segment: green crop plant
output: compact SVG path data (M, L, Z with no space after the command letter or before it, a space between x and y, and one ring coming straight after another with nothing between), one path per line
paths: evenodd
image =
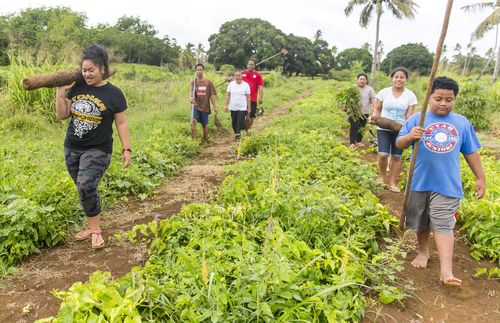
M372 192L376 171L375 167L361 162L357 153L344 147L338 140L342 135L343 113L327 109L331 101L331 83L316 87L312 95L291 107L290 114L273 122L264 132L245 139L240 150L244 154L251 153L253 157L227 168L228 175L212 203L194 203L186 206L169 220L140 225L125 235L130 241L144 240L148 243L150 257L143 268L135 268L123 278L111 280L108 274L94 273L87 284L77 283L68 290L54 293L63 300L59 315L52 322L99 320L103 322L140 320L145 321L247 322L251 321L274 322L306 321L311 322L340 322L359 321L364 315L367 294L375 294L384 303L400 300L403 296L399 290L395 272L402 269L399 244L387 239L387 247L379 245L377 237L387 236L396 221Z

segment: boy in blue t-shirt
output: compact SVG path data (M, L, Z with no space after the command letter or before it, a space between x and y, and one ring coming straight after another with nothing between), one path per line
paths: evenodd
M431 228L434 232L440 263L440 280L447 285L460 286L462 281L454 276L452 272L452 264L454 239L453 230L456 221L454 216L459 207L460 201L463 196L460 169L460 153L462 153L469 166L476 177L475 192L477 198L481 198L485 195L486 180L479 155L477 151L481 146L472 126L464 116L451 112L459 90L458 85L454 80L446 77L437 77L433 83L429 106L430 111L427 112L423 128L419 126L420 113L415 114L408 119L401 130L396 141L396 146L401 149L408 147L417 139L421 138L418 155L415 164L413 179L406 211L406 225L417 233L418 253L412 264L415 268L426 268L429 257L429 241Z

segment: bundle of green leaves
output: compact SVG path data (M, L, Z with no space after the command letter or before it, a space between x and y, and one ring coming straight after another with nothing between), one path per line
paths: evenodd
M360 94L357 86L353 85L345 85L337 91L336 96L335 94L335 99L337 106L341 108L348 116L355 119L359 119L363 118L360 108Z

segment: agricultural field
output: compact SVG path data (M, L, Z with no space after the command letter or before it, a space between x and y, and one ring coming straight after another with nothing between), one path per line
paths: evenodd
M39 252L40 248L54 246L64 240L68 232L80 225L83 219L74 185L65 168L62 148L67 122L55 121L54 105L55 89L45 89L29 92L20 89L21 77L41 71L37 69L14 65L6 82L1 99L1 109L0 134L3 140L0 150L2 161L0 165L0 177L2 181L0 187L0 220L2 224L0 243L0 276L9 271L10 266L30 254ZM176 173L185 162L200 152L202 146L190 139L190 108L186 101L190 74L173 74L163 69L137 65L118 65L119 74L112 79L113 83L122 88L128 100L130 125L134 152L133 167L124 171L118 161L112 163L100 187L103 204L108 205L132 195L145 199L166 178ZM266 103L271 107L281 103L308 87L308 81L288 82L278 75L269 75L269 99ZM113 160L119 161L120 147L117 136ZM225 88L220 86L218 99L221 110ZM223 76L209 74L216 84L223 80ZM223 118L225 128L230 129L228 118ZM279 90L286 84L288 91ZM57 70L58 66L51 66L49 70ZM210 131L215 134L215 126Z
M377 174L372 151L355 151L345 146L346 115L334 104L334 95L345 83L299 78L286 79L274 72L266 76L265 109L270 114L288 104L283 117L270 118L264 127L239 143L226 143L226 149L233 159L225 169L224 180L209 200L186 204L169 219L138 224L131 230L107 239L147 247L147 257L143 264L119 276L101 268L68 288L59 288L52 293L59 301L50 318L28 316L43 322L132 322L191 321L195 322L260 321L348 322L393 317L412 319L408 314L398 317L394 312L419 297L406 277L406 255L413 252L407 239L399 236L396 229L397 219L382 187L376 183ZM27 93L18 89L21 67L2 71L3 90L0 102L0 134L4 139L0 148L0 222L0 273L8 286L8 277L16 275L14 266L22 264L30 255L67 242L83 220L75 190L64 166L62 146L66 124L53 119L53 89ZM123 89L128 100L134 155L132 168L124 171L119 164L119 145L115 145L114 160L99 188L107 209L133 199L146 202L165 182L206 149L191 140L189 124L190 112L186 97L190 73L174 74L160 68L125 64L117 66L119 73L110 81ZM488 180L488 193L483 201L473 199L473 176L464 168L465 196L460 216L462 240L468 243L473 260L467 268L471 283L486 289L485 295L473 295L494 311L486 319L494 317L496 295L488 296L498 278L499 203L500 187L497 179L500 168L495 139L490 139L481 153ZM425 78L417 78L408 87L415 86L420 99ZM35 307L26 305L17 310L26 315L35 312ZM223 75L207 73L216 84L223 80ZM485 134L496 131L498 124L493 123ZM211 138L220 136L211 124ZM231 129L226 116L222 121L226 129ZM222 111L222 97L219 93L218 102Z

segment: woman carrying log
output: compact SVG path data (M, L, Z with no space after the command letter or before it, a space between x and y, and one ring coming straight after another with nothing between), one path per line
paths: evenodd
M77 188L81 205L87 217L87 226L75 235L75 239L80 241L90 239L92 248L102 248L105 243L101 233L100 224L101 205L97 189L100 181L108 167L111 159L113 141L112 132L112 125L115 121L122 147L122 162L124 167L129 167L131 160L131 147L127 116L125 112L127 105L126 100L121 90L105 80L109 72L109 62L107 52L96 44L84 49L81 61L81 71L84 81L83 83L72 84L58 87L56 93L56 115L61 119L71 118L64 143L65 161L67 169Z
M392 71L391 76L392 86L381 90L376 96L374 107L373 118L382 117L395 121L400 124L403 124L407 118L413 114L414 108L417 103L416 95L410 90L404 87L408 78L408 72L406 68L402 67L398 67ZM397 177L401 168L401 160L402 150L397 148L395 144L398 133L385 128L377 127L378 155L379 181L389 185L389 190L396 193L401 192L397 185ZM386 175L389 158L391 164L389 178L387 182Z

